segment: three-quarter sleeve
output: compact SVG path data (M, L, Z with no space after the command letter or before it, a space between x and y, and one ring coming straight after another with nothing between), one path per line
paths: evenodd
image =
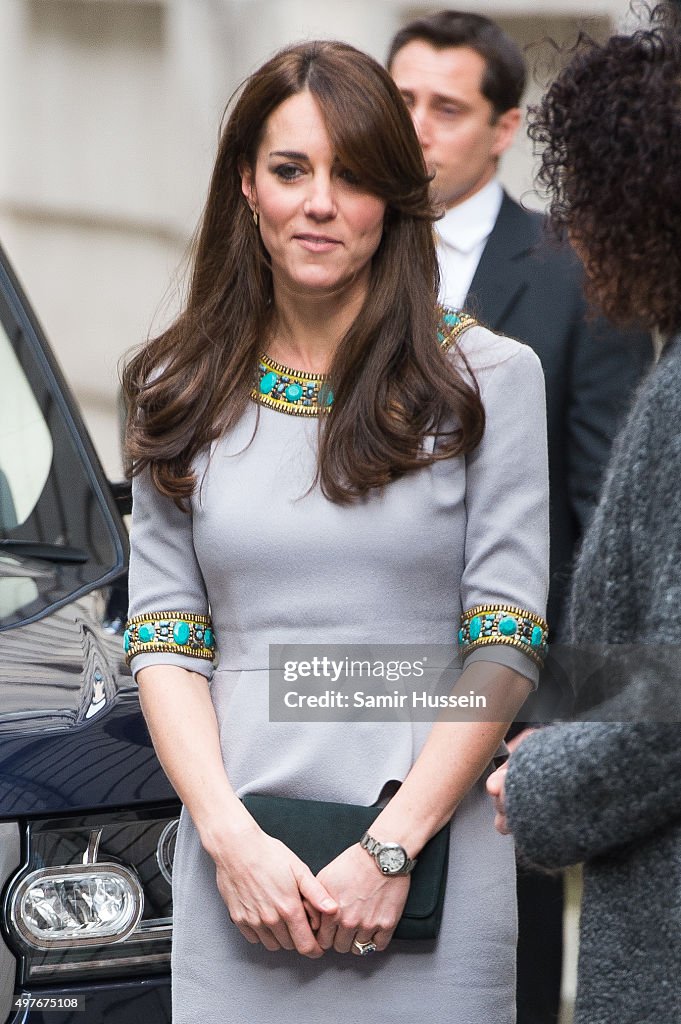
M146 470L133 479L133 504L129 582L130 597L126 635L126 650L133 674L150 665L174 665L212 677L214 640L205 583L194 548L191 512L182 512L172 500L158 493Z
M547 637L545 613L549 579L549 506L547 436L544 377L539 359L529 347L477 328L468 332L469 362L478 382L486 416L485 432L479 446L466 458L466 528L464 566L461 584L462 625L458 638L467 662L482 660L498 662L523 674L536 686Z

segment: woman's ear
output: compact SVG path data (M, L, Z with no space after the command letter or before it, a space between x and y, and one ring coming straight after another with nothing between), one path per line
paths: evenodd
M254 181L254 176L250 167L245 165L240 168L241 182L241 186L242 192L246 199L252 211L257 208L257 198Z

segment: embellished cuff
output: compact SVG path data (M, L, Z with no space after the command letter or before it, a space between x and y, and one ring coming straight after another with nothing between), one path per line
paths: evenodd
M128 666L135 655L153 653L179 654L212 661L215 654L215 641L210 617L191 613L162 611L138 615L128 620L124 636L124 647Z
M458 645L464 658L470 653L485 646L503 644L512 646L526 654L541 668L548 651L548 626L545 620L531 612L512 605L478 605L464 612L461 617L461 627L458 634Z
M443 352L447 352L467 329L477 324L476 320L467 313L444 306L439 306L441 316L440 325L438 331L438 342Z

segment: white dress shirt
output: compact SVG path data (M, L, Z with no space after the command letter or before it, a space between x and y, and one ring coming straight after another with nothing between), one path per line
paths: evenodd
M468 199L448 210L442 218L435 223L438 256L441 276L440 301L445 305L458 309L462 308L487 241L497 219L503 199L503 189L495 178Z

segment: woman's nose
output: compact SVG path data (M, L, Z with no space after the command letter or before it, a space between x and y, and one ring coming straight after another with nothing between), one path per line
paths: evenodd
M333 182L328 177L315 177L310 184L310 189L304 203L304 213L314 219L328 219L336 215L336 202Z

